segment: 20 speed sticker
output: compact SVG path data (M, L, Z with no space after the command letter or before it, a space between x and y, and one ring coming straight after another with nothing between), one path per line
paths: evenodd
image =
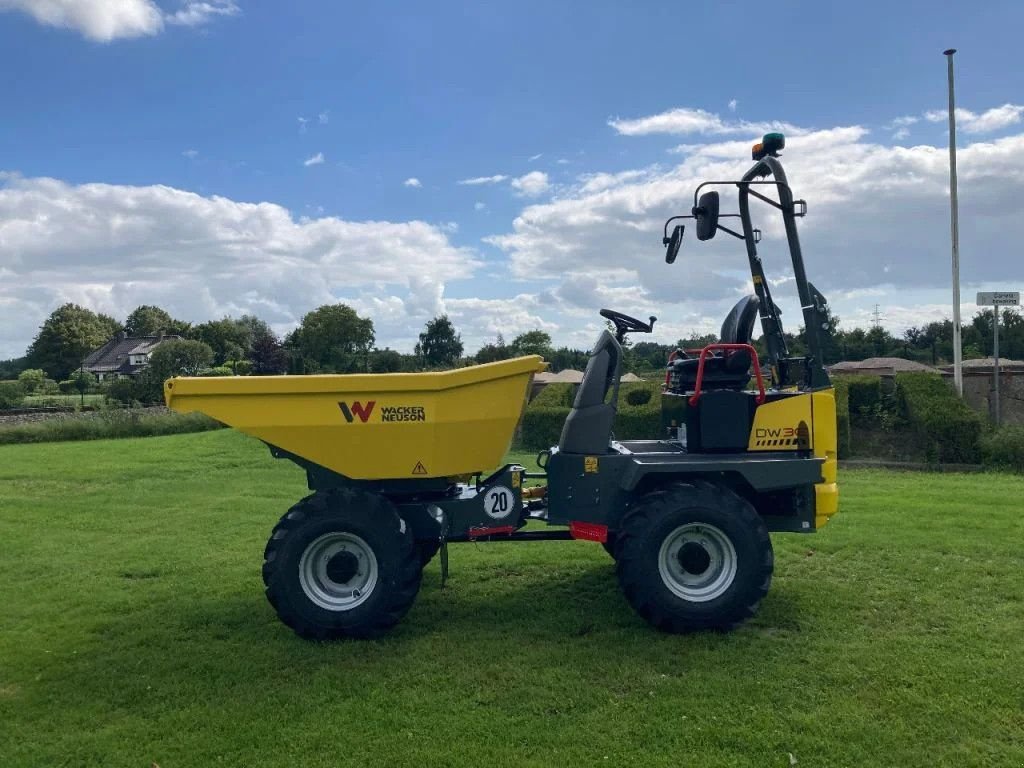
M507 486L498 485L489 489L486 493L484 499L485 512L492 518L499 519L506 517L513 512L515 505L514 496L511 490Z

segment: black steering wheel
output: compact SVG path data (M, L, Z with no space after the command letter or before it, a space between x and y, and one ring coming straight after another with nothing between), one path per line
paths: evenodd
M651 333L657 318L651 315L647 323L632 317L616 311L608 309L600 309L600 315L613 323L616 330L616 339L621 343L627 333L632 333L636 332L645 333Z

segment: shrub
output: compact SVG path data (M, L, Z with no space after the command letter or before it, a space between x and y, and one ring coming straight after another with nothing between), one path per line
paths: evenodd
M851 424L849 402L849 391L848 382L850 377L834 377L833 382L835 394L837 419L838 446L837 447L838 457L844 459L849 457L851 452Z
M532 402L524 414L521 424L519 443L523 448L540 450L548 448L558 443L561 433L562 427L570 409L566 407L535 406Z
M98 416L56 419L0 428L0 444L53 442L154 436L204 431L221 428L222 424L199 413L179 414L175 413L147 414L131 409L104 411Z
M58 383L52 379L47 378L44 381L39 394L48 395L56 395L60 393Z
M1024 426L1005 426L983 437L981 443L981 452L984 463L991 466L1009 469L1024 473Z
M139 386L136 381L126 378L121 379L114 379L104 383L103 389L103 393L107 399L126 404L131 404L140 400Z
M565 383L552 383L544 386L530 404L531 407L535 405L539 407L559 407L570 408L574 400L576 385Z
M881 381L879 376L858 375L841 377L845 380L848 393L848 406L851 423L855 425L867 425L873 422L873 418L882 400Z
M644 388L635 388L626 393L626 400L629 405L640 406L647 404L651 400L652 394L651 390Z
M900 415L908 421L912 432L929 461L957 463L975 463L980 460L983 425L982 419L965 404L939 375L921 372L896 374L896 392Z
M639 382L622 385L620 389L618 411L613 428L614 437L619 440L640 439L657 439L661 437L661 411L660 382ZM659 396L655 397L656 392Z
M211 368L201 371L198 375L205 377L214 377L233 376L234 374L231 368L225 365Z
M244 360L230 361L224 364L231 369L234 375L250 375L253 370L253 364L250 360Z
M22 403L25 396L25 392L22 384L18 381L0 381L0 409L10 409L19 407Z
M64 380L59 382L58 389L61 394L72 394L76 392L76 382L73 380Z
M27 369L18 374L18 381L21 385L25 394L33 394L42 388L46 378L44 371L40 369Z

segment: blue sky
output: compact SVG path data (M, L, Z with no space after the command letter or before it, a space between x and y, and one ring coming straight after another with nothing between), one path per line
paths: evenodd
M1016 59L1024 5L993 1L977 8L933 3L704 3L574 3L499 3L176 2L172 0L0 0L0 91L5 117L0 145L0 358L20 354L45 315L65 299L124 317L138 302L159 303L189 321L253 310L284 331L320 302L344 299L375 319L380 343L407 349L429 315L451 313L471 349L495 337L543 326L560 342L584 346L598 325L599 304L663 318L663 335L713 328L742 291L742 260L731 243L688 244L674 270L661 263L660 219L685 209L694 183L706 171L743 172L750 142L776 121L790 130L790 180L812 209L804 223L810 275L849 323L865 322L876 302L893 330L948 314L948 222L942 162L946 140L945 107L944 47L956 46L961 124L965 313L976 287L1021 288L1024 272L1015 233L1024 173L1024 76ZM772 253L772 227L766 223L766 261ZM775 260L776 275L785 283L785 263Z

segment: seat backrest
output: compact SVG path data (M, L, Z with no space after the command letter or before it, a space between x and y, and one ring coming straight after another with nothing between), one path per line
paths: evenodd
M611 434L611 428L615 417L621 359L621 347L609 331L603 331L593 349L571 410L565 421L559 442L559 450L568 453L604 453L607 449ZM605 402L612 386L615 390L610 402Z
M757 296L752 294L741 299L726 316L721 329L720 339L721 343L736 344L751 344L754 324L758 316L759 300Z

